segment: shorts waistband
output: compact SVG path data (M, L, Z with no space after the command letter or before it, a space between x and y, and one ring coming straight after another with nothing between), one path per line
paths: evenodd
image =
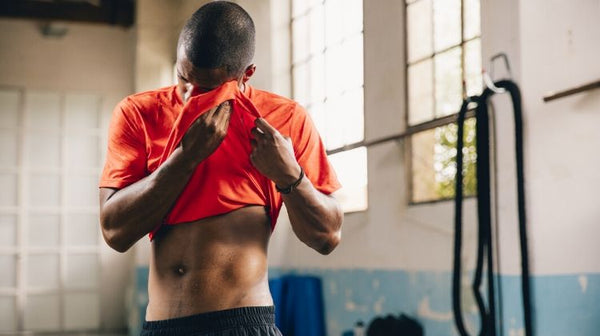
M152 321L145 321L143 325L144 330L184 330L193 328L195 332L206 332L243 325L274 325L275 321L275 311L274 306L258 306L254 307L244 307L204 313L188 316L164 320Z

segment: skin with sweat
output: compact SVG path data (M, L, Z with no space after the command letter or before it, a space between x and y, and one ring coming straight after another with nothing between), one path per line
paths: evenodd
M268 287L267 270L267 252L270 235L270 221L263 206L247 206L226 214L168 227L161 230L152 242L149 281L149 302L146 315L146 320L161 320L245 306L267 306L273 304ZM108 244L117 251L124 252L161 222L185 186L196 166L216 149L226 135L230 112L229 104L227 102L200 115L187 131L180 145L158 169L145 178L122 189L100 188L100 218L103 235ZM293 230L300 240L320 253L328 254L338 245L341 235L342 213L335 199L316 190L308 179L304 178L293 192L283 196ZM291 139L283 136L263 119L257 119L251 132L254 136L250 160L259 171L280 186L289 186L299 177L300 169L294 155ZM256 70L252 64L239 76L229 76L224 68L210 69L196 69L180 48L177 63L179 97L184 103L195 94L212 90L228 80L237 79L241 90Z

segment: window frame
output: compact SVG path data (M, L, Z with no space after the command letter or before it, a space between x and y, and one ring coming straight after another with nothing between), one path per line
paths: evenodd
M424 0L404 0L404 37L405 81L404 94L405 98L404 103L404 120L406 127L405 132L408 149L405 153L405 159L407 164L406 175L408 183L407 194L408 206L423 205L427 205L450 201L455 198L443 197L422 201L414 201L413 164L412 156L413 148L412 136L419 133L456 123L459 111L442 117L436 117L435 82L436 84L435 56L449 51L460 46L461 52L461 69L462 89L463 100L466 96L465 77L465 61L466 53L464 52L466 44L479 39L481 41L482 33L480 28L479 33L465 40L465 9L464 11L465 0L460 0L461 4L460 17L460 43L451 45L437 51L432 46L432 52L426 56L421 57L409 62L409 46L408 7L416 3ZM427 60L432 60L432 82L433 110L434 116L432 119L412 125L410 124L409 91L409 79L408 72L410 67ZM437 0L431 0L432 30L432 42L433 44L435 31L434 8L433 2ZM475 116L475 108L468 108L465 121L466 120ZM476 195L462 196L465 198L475 198Z
M367 182L366 187L367 196L365 209L360 210L354 210L344 211L344 214L350 214L363 213L367 212L369 208L368 185L368 146L364 145L366 139L365 106L364 95L365 85L364 80L365 76L364 55L364 0L361 0L362 12L361 23L361 29L348 36L344 36L341 40L336 41L332 44L328 45L326 39L326 30L323 30L324 40L323 49L319 50L319 54L308 54L305 58L294 61L294 48L295 44L294 35L294 21L307 16L318 6L323 6L324 20L328 20L325 14L325 7L328 0L320 0L300 13L294 16L294 6L293 2L298 0L290 0L290 21L289 25L290 47L290 86L292 98L296 101L296 89L294 77L295 69L300 66L309 64L312 59L319 56L325 58L326 53L329 48L342 45L348 41L361 36L363 48L361 49L363 62L362 73L363 79L361 85L347 89L333 96L329 96L325 93L322 100L307 102L305 108L309 114L312 106L320 104L324 105L328 99L335 98L356 90L361 90L363 96L362 111L363 118L362 135L362 139L354 142L345 143L341 146L328 148L325 140L325 148L328 157L332 155L338 154L365 147L366 157ZM354 145L360 143L364 144L359 146Z
M58 327L45 330L34 329L34 333L53 333L78 332L86 328L70 326L67 316L68 297L72 294L83 294L96 295L98 312L96 316L98 325L102 323L100 311L102 304L102 238L99 226L94 226L97 234L95 243L71 245L67 239L70 221L69 217L73 215L88 215L98 218L98 208L93 205L76 205L69 203L67 194L71 183L68 178L73 176L96 179L101 169L103 153L99 146L96 155L97 165L71 167L67 158L70 153L68 143L70 135L82 135L98 138L98 146L103 143L105 131L101 118L104 97L100 92L32 89L20 86L0 85L0 91L14 92L18 95L17 124L12 126L0 125L0 130L13 132L16 136L16 155L14 164L0 166L0 173L16 175L16 204L7 206L0 206L0 216L15 216L15 243L11 246L0 246L0 257L15 257L13 285L0 287L0 298L14 299L12 304L15 315L14 330L0 330L0 333L21 333L28 330L26 307L33 297L56 296L58 305ZM34 166L27 160L28 136L34 131L57 136L59 140L59 158L58 166ZM54 94L58 99L59 126L47 126L29 125L31 118L27 104L28 94ZM92 95L96 100L97 126L80 129L68 125L67 98L73 95ZM27 198L32 174L56 176L58 181L59 198L56 205L32 205ZM52 246L41 246L31 245L28 234L32 215L49 215L57 217L57 244ZM56 257L56 287L32 285L29 281L29 269L31 257ZM97 262L95 269L95 284L83 286L70 283L69 274L72 257L89 256Z

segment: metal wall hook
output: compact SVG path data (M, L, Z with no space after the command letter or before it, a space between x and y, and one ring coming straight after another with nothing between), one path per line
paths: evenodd
M482 76L485 86L489 89L495 93L504 93L507 91L503 88L500 88L495 85L491 77L485 70L482 71Z
M489 69L490 69L489 73L491 78L494 79L494 65L496 60L500 58L504 60L505 67L508 74L508 78L505 79L513 80L512 79L512 74L509 59L508 61L508 56L503 52L502 52L495 55L490 58L490 65Z
M489 69L489 74L484 68L482 71L482 75L485 86L491 90L495 93L505 93L506 91L505 89L497 87L494 83L494 69L495 61L499 59L504 60L504 63L508 77L507 79L512 80L512 74L509 60L507 54L502 52L495 55L490 58Z

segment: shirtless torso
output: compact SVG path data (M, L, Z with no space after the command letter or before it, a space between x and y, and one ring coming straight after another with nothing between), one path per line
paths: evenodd
M263 206L248 206L223 215L207 218L195 222L166 227L157 235L152 243L149 280L149 301L146 320L161 320L238 307L253 306L268 306L273 304L268 287L267 270L267 246L271 232L269 220Z
M291 227L298 238L310 247L322 254L329 254L339 243L343 216L338 204L330 194L340 186L328 162L324 147L314 126L304 110L290 100L263 92L255 91L238 82L238 87L259 105L266 118L257 118L248 126L251 137L243 140L250 144L251 152L238 152L236 160L249 160L252 165L269 184L269 195L278 201L259 202L244 196L238 200L242 205L220 215L202 216L200 220L170 222L166 220L186 188L197 168L217 150L228 134L232 105L226 101L203 112L193 121L175 148L161 164L157 163L175 121L198 88L205 88L214 94L221 85L231 79L223 77L222 69L198 69L194 67L178 52L179 89L167 88L130 96L116 107L111 122L106 164L100 183L100 220L103 236L108 245L120 253L126 251L136 242L151 233L152 243L149 271L149 299L146 321L161 321L235 308L273 306L268 286L267 263L267 247L279 207L285 202ZM197 193L207 193L213 197L223 197L224 191L205 187ZM280 193L271 190L276 186L294 186L293 192ZM189 206L212 206L200 199ZM194 77L195 85L183 79ZM211 178L226 178L215 173ZM233 193L239 193L239 188L233 188ZM266 121L268 115L274 126ZM277 130L284 129L285 136Z

